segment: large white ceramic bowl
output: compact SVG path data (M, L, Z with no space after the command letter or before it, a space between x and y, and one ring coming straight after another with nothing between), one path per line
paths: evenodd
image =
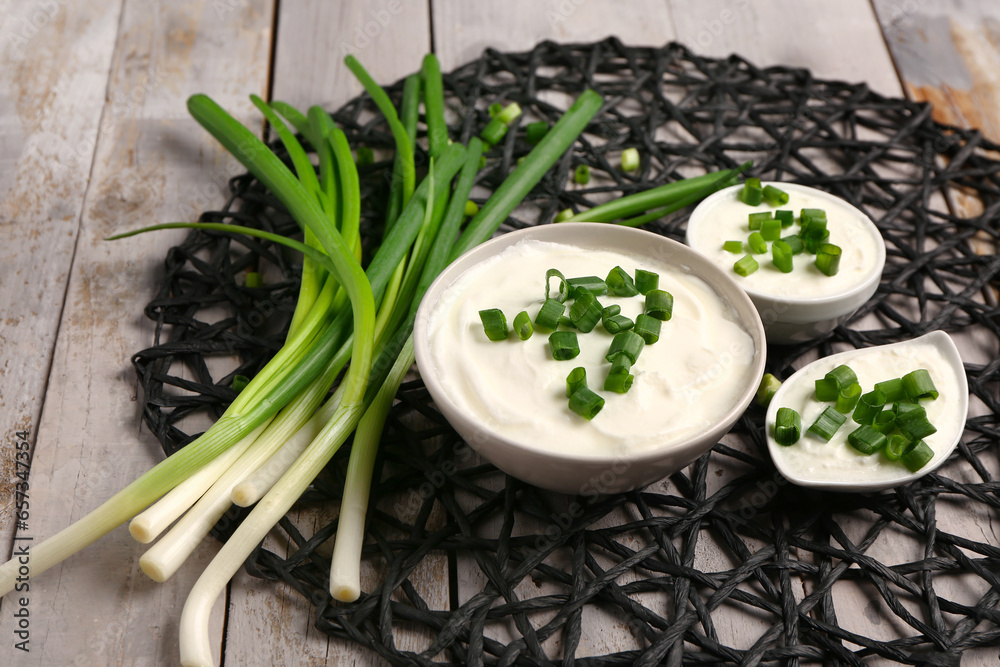
M597 223L565 223L534 227L502 235L469 251L450 265L429 288L418 311L414 329L415 354L419 371L436 405L461 436L486 459L513 476L540 487L565 493L586 495L621 492L645 486L679 470L713 447L745 410L757 390L763 372L766 348L763 327L754 305L732 279L704 257L680 243L646 231ZM448 387L452 386L433 359L431 334L436 306L458 296L460 277L525 239L574 245L582 254L608 249L634 258L636 267L648 260L697 277L730 307L728 325L746 333L739 336L748 343L744 350L746 370L735 384L731 404L723 406L718 419L677 442L665 445L653 444L631 453L625 443L616 443L619 452L579 452L547 447L530 436L518 439L501 433L463 405ZM498 264L496 280L502 282L511 268ZM537 405L536 410L566 409L560 406ZM521 341L495 343L514 346ZM567 364L567 370L575 365L571 362L557 362ZM537 283L544 284L544 272Z
M964 431L969 401L968 385L963 363L956 346L947 332L935 331L909 341L848 351L822 358L807 365L788 378L777 391L769 404L766 419L768 450L779 472L788 480L801 486L844 492L876 492L909 483L935 470L947 459L957 445ZM928 368L941 395L934 401L920 401L938 431L924 440L934 451L934 457L921 469L911 472L899 462L890 462L879 453L866 456L858 453L846 443L847 433L858 425L849 417L828 443L805 433L826 404L803 398L814 397L815 381L840 364L849 365L856 373L864 392L870 391L874 384L919 368ZM773 426L779 407L795 407L801 412L803 436L794 446L780 446L774 439Z
M736 198L743 185L730 186L709 196L696 207L689 219L685 242L724 270L747 292L762 317L768 342L786 344L810 340L829 332L856 312L876 292L885 263L885 245L879 230L863 212L840 198L818 189L789 183L764 183L780 188L790 195L789 204L782 206L760 205L752 208ZM793 257L794 271L784 275L771 265L770 253L755 256L760 266L756 272L744 277L734 273L733 264L742 256L722 250L724 241L735 240L746 241L749 234L747 213L792 209L797 217L802 207L827 210L831 242L844 248L840 272L834 277L822 276L807 253ZM794 233L795 229L785 229L782 234Z

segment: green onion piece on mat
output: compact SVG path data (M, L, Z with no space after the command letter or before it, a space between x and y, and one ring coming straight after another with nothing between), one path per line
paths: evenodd
M900 456L900 461L912 472L916 472L925 466L934 457L934 452L923 440L919 440Z
M764 222L773 220L773 216L771 212L755 212L748 215L748 220L749 230L753 231L761 229Z
M767 250L767 243L762 234L758 230L750 233L748 240L748 244L752 254L764 254Z
M610 293L617 296L634 296L639 294L631 276L619 266L615 266L609 273L605 280Z
M569 311L569 316L575 327L584 333L588 333L596 327L597 323L601 322L603 308L593 293L587 292L583 292L574 302Z
M753 256L748 254L738 260L734 265L734 270L738 275L746 277L758 270L759 265Z
M801 438L801 418L798 412L790 408L783 407L778 409L776 416L776 420L774 430L774 436L775 440L779 445L788 446L794 445Z
M781 206L787 204L789 200L789 196L787 193L780 189L771 185L763 186L762 194L764 201L773 206Z
M936 428L928 419L925 411L911 410L906 412L897 413L896 418L896 426L900 432L915 441L926 437L936 432Z
M778 210L774 212L774 217L779 220L780 220L782 228L786 228L791 227L794 223L795 218L793 210Z
M774 219L765 220L761 225L760 232L765 241L772 242L780 239L782 229L780 220Z
M890 461L898 461L902 454L909 448L911 441L903 435L898 434L888 435L887 442L883 450L884 457Z
M637 170L640 165L640 157L638 149L633 147L622 150L621 159L621 169L626 172Z
M500 112L496 114L495 119L509 126L512 122L522 114L522 110L518 103L512 102L502 108Z
M853 419L856 423L864 425L873 425L875 418L882 410L886 402L886 398L884 394L877 390L863 394L858 401L853 414Z
M839 270L839 265L842 253L842 249L838 245L827 243L820 245L816 254L815 263L818 269L827 276L832 276L837 274Z
M855 383L841 388L835 403L835 408L839 411L845 414L850 413L858 403L862 390L859 384Z
M848 443L855 449L861 453L866 455L870 455L883 448L887 442L887 438L884 434L880 433L871 426L863 425L851 432L848 436Z
M635 284L636 288L640 294L645 295L650 291L658 288L659 277L657 273L640 269L636 269L635 274Z
M553 358L560 361L572 359L579 355L580 351L577 334L571 331L558 331L550 334L549 339L550 352Z
M781 238L780 240L785 243L788 244L791 249L793 255L801 254L805 248L804 244L800 236L793 234Z
M467 200L465 205L464 214L467 217L476 215L479 211L479 206L475 202L471 200Z
M551 298L561 302L565 302L569 295L569 286L565 277L558 269L552 268L547 270L546 274L545 297L547 300ZM550 282L553 277L558 278L558 289L555 296L551 296L550 291Z
M565 304L555 299L547 299L542 305L534 321L535 326L541 329L552 331L558 327L562 315L565 309Z
M858 379L856 373L847 365L842 364L836 367L826 374L825 378L833 380L836 384L838 392L847 386L858 383Z
M566 394L567 398L571 397L577 390L587 387L587 379L585 367L576 367L567 375L566 382Z
M374 154L372 148L365 146L361 146L357 148L356 155L356 164L359 166L364 166L374 164Z
M533 145L538 143L547 133L549 129L548 123L544 121L538 121L527 124L526 128L526 139L528 143Z
M757 404L763 407L767 407L778 388L781 386L781 382L772 373L764 373L756 394L756 400Z
M622 315L614 315L607 318L602 318L602 325L608 333L615 334L634 328L634 321L627 317Z
M491 118L495 118L503 109L503 105L499 102L495 102L490 104L488 108L488 112Z
M903 389L907 397L912 401L917 401L921 399L928 399L932 400L936 399L939 395L927 369L917 369L903 376L902 381Z
M827 402L835 402L840 392L839 383L834 379L829 377L825 377L815 381L815 397L818 401Z
M617 373L611 372L606 378L603 386L604 390L619 393L627 393L634 381L634 376L628 373Z
M250 288L257 288L263 286L263 277L261 273L257 272L247 272L245 279L245 287Z
M600 412L605 403L604 399L585 386L576 390L569 399L569 407L572 411L586 419L590 420Z
M760 204L763 198L763 192L759 178L751 177L745 180L743 188L739 191L738 198L744 203L752 206L756 206Z
M596 276L584 276L571 278L567 280L571 297L572 296L582 290L588 292L596 296L606 295L608 290L605 281Z
M574 213L571 208L567 208L560 211L554 218L553 222L558 223L563 222L573 217Z
M876 430L884 434L889 435L895 428L895 421L896 415L890 408L882 411L876 415L872 425Z
M874 384L874 389L881 391L886 397L886 403L894 403L906 397L901 377L881 382Z
M577 166L574 172L574 182L581 185L585 185L589 183L590 179L590 171L589 166L585 164L582 164Z
M656 343L658 340L661 328L661 320L645 313L637 315L634 325L634 331L641 336L645 343L649 345Z
M723 250L736 254L742 253L743 249L743 242L736 240L731 240L723 242Z
M495 309L479 310L479 315L483 325L487 338L492 341L499 341L506 340L508 334L508 330L506 318L501 310Z
M828 442L833 436L846 421L847 417L831 406L827 406L810 427L807 432L820 439Z
M494 117L484 127L480 133L481 139L487 144L494 145L500 142L506 134L508 128L507 124L501 121L498 117Z
M533 326L527 311L521 311L515 318L513 322L513 327L516 334L520 340L527 340L533 335Z
M230 387L238 394L251 382L249 377L243 375L238 374L233 377Z
M624 354L633 365L635 363L645 344L644 339L632 330L626 330L615 335L610 346L609 351L606 356L606 360L613 363L617 355Z
M662 321L668 321L672 318L673 298L672 294L663 290L654 289L649 291L646 295L645 299L644 312L652 317Z
M790 273L793 269L793 255L791 247L783 241L777 240L772 245L772 262L776 268L783 273Z

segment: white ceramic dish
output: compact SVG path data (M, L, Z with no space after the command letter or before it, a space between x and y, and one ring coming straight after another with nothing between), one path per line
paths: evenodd
M718 191L701 202L692 213L688 222L686 244L708 257L731 276L748 294L760 313L766 332L768 342L784 344L810 340L829 332L857 311L876 292L885 263L885 246L879 230L865 214L843 200L821 190L789 183L765 183L779 188L791 195L788 205L775 207L764 204L753 208L738 201L737 194L743 186L737 185ZM721 249L725 240L747 240L747 213L791 209L797 214L804 204L808 207L820 207L827 210L832 243L845 246L840 273L832 278L822 276L810 261L802 262L802 254L794 258L795 270L789 274L781 274L770 264L770 253L756 256L760 265L758 271L744 278L733 271L733 264L741 256ZM826 293L819 296L803 294L803 286L818 281ZM849 276L845 268L854 269Z
M684 245L647 231L597 223L566 223L534 227L506 234L474 248L451 264L430 287L417 314L414 331L416 361L422 377L438 408L465 440L491 462L513 476L540 487L571 494L615 493L642 487L677 471L714 446L740 416L754 396L763 372L766 350L763 326L753 304L732 279L705 258ZM535 443L518 442L487 426L450 396L432 358L429 319L434 308L462 274L525 239L574 245L584 253L590 250L610 250L633 256L638 266L645 259L690 273L700 278L731 307L735 318L753 342L749 368L735 393L737 398L714 423L680 442L617 455L552 451Z
M968 386L963 364L956 346L946 332L936 331L909 341L849 351L829 356L811 363L796 372L783 383L770 402L766 417L768 450L779 472L791 482L801 486L846 492L876 492L909 483L933 471L945 461L957 445L963 433L968 410ZM846 434L858 425L849 417L830 442L825 443L805 433L826 405L810 400L806 409L801 410L803 437L794 445L784 447L774 442L773 427L779 407L800 407L804 396L814 396L814 383L833 368L846 363L856 372L864 391L869 391L874 383L897 377L909 371L934 365L931 376L941 394L935 401L922 401L931 422L938 428L938 432L924 439L935 452L933 458L920 470L912 472L898 462L889 462L879 453L867 456L857 453L846 442Z

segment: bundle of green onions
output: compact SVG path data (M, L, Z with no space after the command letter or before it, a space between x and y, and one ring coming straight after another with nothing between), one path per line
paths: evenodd
M169 223L122 234L115 239L154 229L189 227L248 234L290 246L303 253L302 285L284 346L243 389L221 417L202 436L156 466L80 520L32 548L31 577L36 577L131 518L130 531L143 544L160 538L139 560L143 571L159 582L171 577L232 503L256 506L200 576L182 610L180 640L183 665L212 665L208 620L211 605L254 548L290 508L353 432L353 441L331 567L330 592L339 601L353 601L360 596L360 556L377 443L399 385L413 363L412 326L417 305L433 279L454 258L488 238L574 142L603 104L600 94L587 89L462 229L462 225L483 152L483 142L473 137L466 146L449 141L440 68L433 54L426 57L421 71L406 79L400 112L355 58L345 60L390 124L396 148L383 240L366 268L361 267L360 215L361 201L357 168L345 135L324 110L313 106L305 115L289 105L252 98L288 151L294 173L258 138L205 95L195 95L187 102L191 115L279 199L303 230L303 242L238 225L207 223ZM431 166L418 184L413 155L422 100ZM699 192L704 196L732 178L732 170L695 179L695 186L676 186L685 202ZM16 561L0 564L0 595L12 591L18 571ZM676 191L671 199L649 198L620 210L643 212L677 204ZM299 136L303 137L319 160L315 167ZM348 370L337 387L336 380L346 366Z

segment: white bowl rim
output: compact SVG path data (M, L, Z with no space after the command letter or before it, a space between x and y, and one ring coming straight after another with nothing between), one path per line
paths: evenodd
M820 297L789 297L761 291L736 283L754 299L777 301L791 305L804 304L819 306L850 300L869 289L873 281L878 282L881 278L884 268L886 257L885 243L880 231L869 216L849 202L829 192L813 187L794 183L773 181L762 181L762 186L769 185L827 199L852 210L859 218L870 235L876 240L876 260L860 280L847 290ZM719 199L723 198L733 191L743 188L742 183L719 190L702 200L694 209L688 219L685 241L692 249L687 236L693 224L698 225L706 216L706 211Z
M876 492L907 484L934 471L946 461L959 443L964 432L964 428L959 431L951 444L943 449L936 463L912 473L908 471L896 478L864 482L853 480L816 480L795 475L783 467L781 458L773 455L780 446L775 441L769 425L774 422L784 391L796 381L796 377L807 372L812 365L819 362L829 362L852 357L867 350L890 348L925 341L937 345L948 358L949 363L956 369L956 376L960 382L961 411L967 418L969 399L968 383L960 353L953 339L945 331L935 330L912 339L872 347L849 350L820 358L802 367L785 380L771 399L765 418L765 436L770 456L778 472L790 482L803 487L844 492Z
M556 462L584 462L588 464L609 465L624 461L633 464L656 461L668 453L675 454L691 449L704 449L702 442L713 437L717 442L742 415L756 395L766 362L766 338L763 324L752 302L740 286L707 258L684 244L647 230L603 223L585 222L562 223L538 225L504 233L471 249L448 265L428 288L417 311L413 334L415 355L419 372L421 358L429 357L426 327L430 305L438 300L434 296L466 270L466 266L489 256L526 236L541 235L543 240L567 243L566 239L550 238L580 230L585 234L612 234L641 235L665 244L708 270L709 277L699 274L723 299L739 301L731 304L737 312L751 315L750 323L742 316L738 319L754 340L755 354L746 385L739 399L716 423L680 442L643 450L637 453L585 454L542 450L506 437L485 428L491 437L516 450L533 455L542 455ZM434 373L419 373L435 401L443 400L450 411L461 415L471 422L476 422L450 400ZM720 280L732 294L723 294L717 284ZM685 263L678 268L689 269L689 264Z

